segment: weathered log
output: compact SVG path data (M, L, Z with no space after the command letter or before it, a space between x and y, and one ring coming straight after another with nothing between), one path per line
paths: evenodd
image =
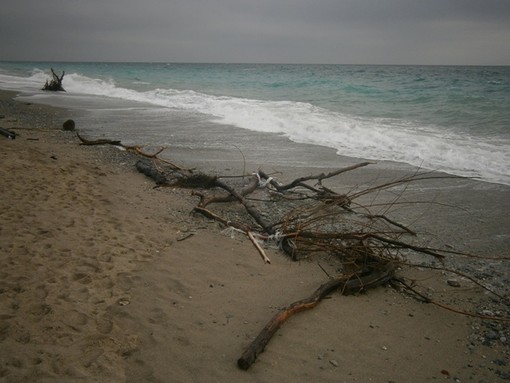
M207 197L199 193L194 194L201 197L199 205L201 207L205 207L211 203L225 203L235 201L238 199L228 191L228 194L222 195L218 195ZM258 184L258 178L255 176L251 176L250 181L245 187L240 190L238 194L243 197L253 192L257 188ZM221 181L217 184L218 178L216 178L213 186L218 186L226 190L222 185L226 185Z
M347 295L357 293L361 291L376 287L388 282L394 276L394 266L389 262L383 269L374 269L365 275L359 276L355 276L332 279L322 285L309 297L295 302L281 310L270 320L251 344L245 350L237 362L239 368L246 370L254 363L258 355L264 351L265 347L276 332L291 316L300 312L314 308L323 299L336 290L341 290L342 295Z
M149 161L145 160L138 160L135 165L137 170L141 173L145 175L155 181L158 186L169 184L169 181L164 173L152 165Z

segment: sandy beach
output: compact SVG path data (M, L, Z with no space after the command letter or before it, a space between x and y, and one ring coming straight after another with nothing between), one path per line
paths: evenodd
M293 262L276 249L266 249L272 264L264 264L251 242L244 235L224 236L220 224L190 213L197 202L186 189L154 189L154 182L135 170L136 157L110 146L80 146L75 133L62 131L62 123L74 114L67 110L12 100L15 93L1 91L0 96L0 126L19 133L13 141L0 135L0 382L424 382L501 382L510 380L510 322L485 321L419 302L387 285L354 297L334 294L314 308L288 320L248 371L239 370L235 361L278 309L309 295L328 278L315 261ZM488 256L509 256L510 187L456 178L412 186L407 191L408 201L431 198L438 202L429 207L403 207L395 214L407 224L413 224L431 247L453 246L457 250ZM450 274L422 269L400 270L401 274L416 280L435 300L470 313L510 317L509 307L470 281L457 277L461 287L449 286ZM475 274L503 294L508 294L509 263L479 260L463 260L460 267ZM398 175L400 170L381 175L377 166L342 179L347 189ZM168 157L185 166L200 166L200 155L193 155L194 163L187 163L191 155L168 150ZM278 168L290 178L306 169ZM203 167L214 165L219 172L226 166L211 161Z

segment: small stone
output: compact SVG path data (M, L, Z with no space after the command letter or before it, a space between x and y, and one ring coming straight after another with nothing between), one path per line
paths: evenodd
M461 286L459 282L455 279L449 279L448 281L447 279L447 284L452 287L459 287Z
M338 367L339 365L339 363L335 360L330 360L329 363L335 367Z
M486 309L484 310L482 310L481 314L485 316L493 317L494 316L494 312L490 310Z
M507 361L501 359L497 359L493 361L494 364L498 366L505 366L507 365Z
M127 298L121 298L118 300L118 304L121 306L126 306L130 304L130 300Z
M382 350L386 351L389 349L387 348L389 347L385 346L380 347L382 348Z

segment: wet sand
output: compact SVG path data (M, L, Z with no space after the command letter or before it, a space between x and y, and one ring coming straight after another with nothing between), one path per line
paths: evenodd
M0 138L0 382L233 382L430 382L444 380L467 382L498 382L510 379L508 324L467 317L413 299L387 286L356 296L333 295L312 310L293 317L282 327L248 372L240 370L235 363L241 353L278 309L310 294L328 278L315 261L293 262L276 249L266 250L273 263L265 265L249 240L239 233L233 238L221 234L220 225L189 213L197 202L186 189L154 189L152 181L134 170L135 158L114 148L80 146L74 133L61 131L61 125L73 112L11 100L14 93L0 92L0 126L20 133L15 140ZM412 201L434 199L434 204L411 203L395 208L394 215L422 233L424 243L487 255L509 256L509 187L462 179L432 181L409 186L402 198ZM510 316L509 309L468 280L459 279L460 287L448 286L449 274L421 269L399 271L412 278L438 301L466 310ZM508 262L453 261L504 293L508 293ZM401 175L403 169L380 164L345 176L337 187L351 190ZM205 153L186 152L183 148L168 153L176 163L192 166L222 172L242 166L255 169L259 163L208 161ZM284 179L320 170L303 167L276 166Z

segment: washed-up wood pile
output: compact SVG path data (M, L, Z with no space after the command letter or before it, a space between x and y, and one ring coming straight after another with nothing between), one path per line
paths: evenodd
M156 187L189 188L197 202L193 210L198 215L217 221L227 230L243 233L250 239L266 264L272 263L263 248L268 244L278 245L279 249L293 260L334 260L336 267L334 273L327 273L329 278L308 297L293 303L279 311L266 325L238 360L238 367L248 369L265 347L279 327L294 314L313 308L324 298L335 291L345 294L354 294L389 283L397 283L424 302L438 304L416 290L413 285L396 274L396 270L403 265L416 266L406 257L410 253L418 253L439 263L431 263L431 268L441 268L442 258L454 252L416 245L414 239L417 234L410 228L379 212L388 210L379 204L376 213L361 202L366 196L411 183L439 177L428 173L418 173L393 181L344 194L338 193L326 185L327 181L370 165L370 162L361 162L330 172L299 177L287 183L280 183L275 177L260 170L253 173L236 176L212 175L180 167L157 156L163 149L153 154L146 153L140 146L124 146L118 141L102 140L90 141L78 135L83 145L112 144L136 153L140 158L136 164L138 171L153 179ZM481 286L479 282L467 275L462 276ZM489 318L496 320L509 320L504 318ZM493 292L499 299L506 299ZM465 314L462 310L452 310Z

